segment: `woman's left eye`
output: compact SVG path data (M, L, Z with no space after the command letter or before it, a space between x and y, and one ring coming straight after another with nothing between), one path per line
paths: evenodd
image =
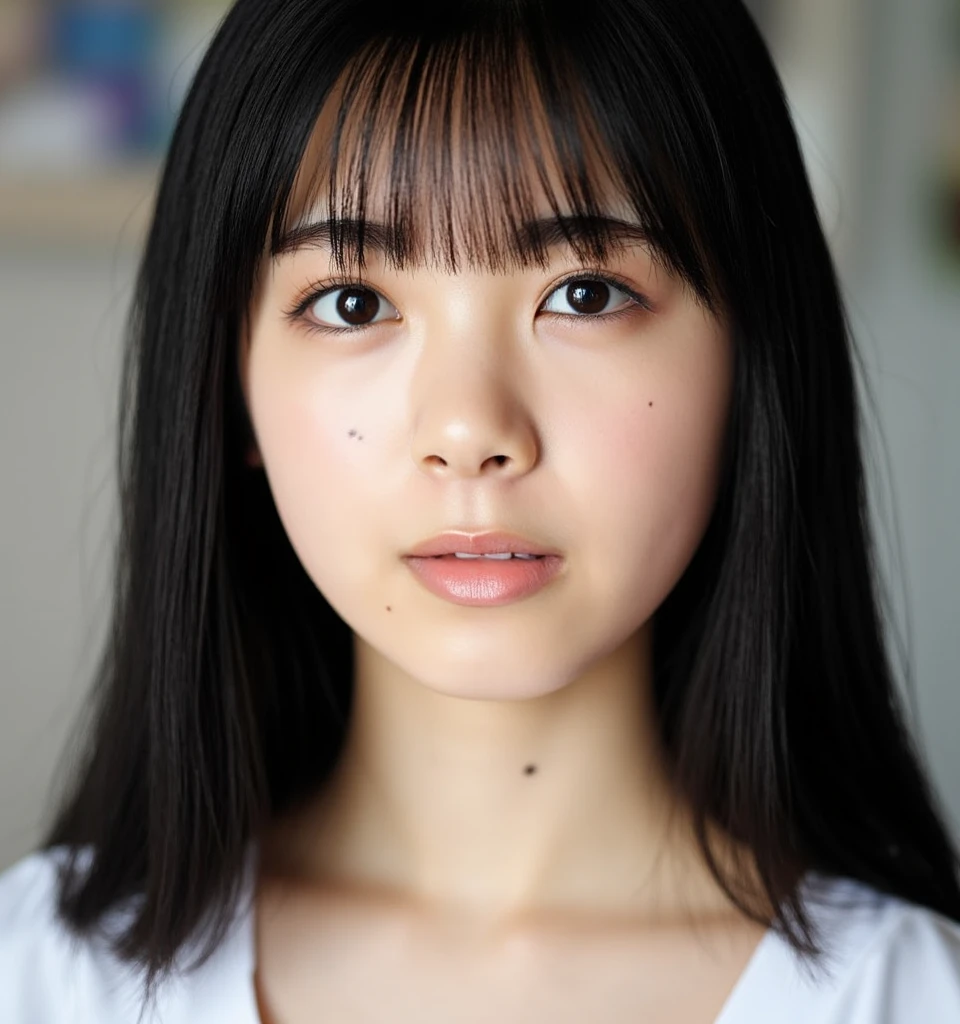
M610 281L594 277L580 277L565 282L552 293L542 308L548 312L561 315L600 316L611 314L635 306L649 307L642 299Z

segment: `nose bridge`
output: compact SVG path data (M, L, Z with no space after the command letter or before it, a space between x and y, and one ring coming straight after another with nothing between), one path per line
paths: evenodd
M496 286L481 275L474 280L464 275L438 279L431 296L431 306L422 316L420 347L415 374L419 391L429 384L429 401L442 399L444 393L468 404L472 395L499 385L517 358L519 345L518 328L510 302L497 292ZM438 396L435 385L440 381L443 386Z

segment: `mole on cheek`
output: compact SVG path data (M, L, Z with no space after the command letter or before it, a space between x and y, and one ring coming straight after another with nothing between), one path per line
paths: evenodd
M525 774L530 775L536 772L536 766L533 764L529 764L524 768Z
M362 441L363 437L358 435L358 431L356 429L352 429L347 436L354 437L358 437L358 439Z

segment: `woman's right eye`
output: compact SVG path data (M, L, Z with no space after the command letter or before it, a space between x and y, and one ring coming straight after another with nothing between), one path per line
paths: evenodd
M370 288L355 285L333 288L310 300L306 307L315 326L335 330L347 330L367 326L386 319L399 319L399 313L388 301Z

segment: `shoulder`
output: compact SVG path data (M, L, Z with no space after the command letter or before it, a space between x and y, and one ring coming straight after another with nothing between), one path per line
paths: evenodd
M812 879L806 903L825 955L816 968L801 962L780 943L779 957L791 960L788 988L796 995L797 1024L904 1024L937 1024L960 1021L960 924L929 909L883 893L853 879Z
M875 909L867 911L863 948L855 963L848 992L840 998L850 1006L848 1020L859 1023L860 1019L871 1024L904 1024L920 1021L932 1023L960 1021L960 925L929 909L892 897L876 896Z
M0 874L0 1022L10 1024L133 1024L142 1018L142 1024L185 1024L192 1021L221 1019L213 1007L230 1005L232 1021L247 1024L249 995L245 977L252 969L252 935L248 915L243 915L216 955L192 973L178 972L161 985L156 1002L143 1009L143 973L115 955L107 937L128 911L120 910L108 916L106 934L81 939L72 935L57 914L58 869L70 851L60 847L33 853ZM88 859L89 850L80 850L81 865Z

